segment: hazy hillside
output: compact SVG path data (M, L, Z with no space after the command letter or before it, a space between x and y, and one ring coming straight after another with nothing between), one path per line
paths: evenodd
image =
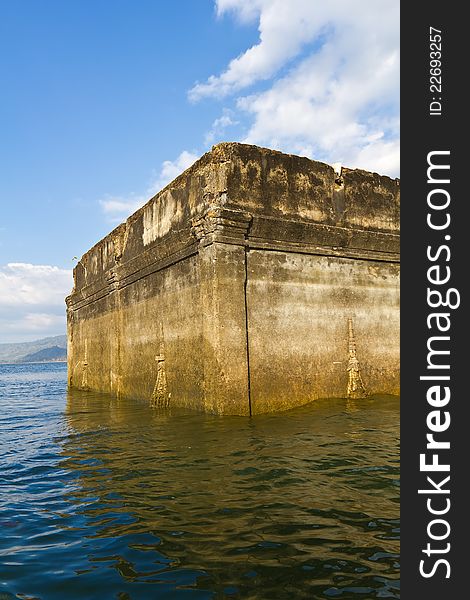
M31 354L50 348L55 347L66 348L67 343L65 334L41 339L31 342L0 344L0 363L12 362L16 362Z
M38 362L61 361L65 361L67 356L66 353L66 348L61 347L57 346L52 346L52 347L43 349L33 353L31 353L17 360L18 363Z

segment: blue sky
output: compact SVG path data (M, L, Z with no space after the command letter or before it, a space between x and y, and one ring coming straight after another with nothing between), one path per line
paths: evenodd
M0 287L0 343L29 340L65 332L63 297L70 291L73 257L79 256L211 146L221 140L240 140L324 160L398 176L398 3L394 0L260 0L181 0L177 3L137 0L5 0L0 3Z

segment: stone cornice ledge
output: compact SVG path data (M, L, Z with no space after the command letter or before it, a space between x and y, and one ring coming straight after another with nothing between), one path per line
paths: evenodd
M252 249L330 256L376 261L399 262L399 235L390 233L341 227L258 215L254 216L247 212L212 206L204 214L193 219L190 226L166 238L163 243L158 241L138 256L124 263L116 262L114 267L105 271L102 277L72 293L66 300L68 308L75 310L104 297L133 283L197 253L199 248L216 243L239 245Z

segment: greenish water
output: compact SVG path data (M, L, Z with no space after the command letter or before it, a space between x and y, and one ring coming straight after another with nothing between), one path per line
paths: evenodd
M0 366L0 599L177 599L243 598L248 599L399 598L399 399L384 397L357 401L323 400L289 412L251 418L207 416L179 411L159 411L141 403L114 399L91 393L67 393L65 364Z

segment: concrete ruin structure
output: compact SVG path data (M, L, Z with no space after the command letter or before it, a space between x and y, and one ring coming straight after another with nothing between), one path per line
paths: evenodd
M180 406L221 414L247 415L288 409L322 397L362 397L369 394L399 394L399 181L370 172L343 168L339 174L328 164L236 142L217 145L91 249L81 258L74 270L74 288L67 300L68 344L68 382L71 387L148 400L157 406Z

